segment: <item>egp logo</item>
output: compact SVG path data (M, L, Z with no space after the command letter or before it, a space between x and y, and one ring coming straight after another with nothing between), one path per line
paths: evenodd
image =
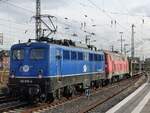
M87 72L87 66L85 64L83 67L83 72Z
M28 65L24 65L23 68L23 69L24 72L28 72L29 70L29 66Z

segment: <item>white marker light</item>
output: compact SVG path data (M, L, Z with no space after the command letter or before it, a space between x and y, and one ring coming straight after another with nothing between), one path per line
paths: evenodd
M12 76L11 74L11 78L15 78L15 77L14 73Z
M41 74L37 76L39 77L37 78L40 78L41 80L42 76Z

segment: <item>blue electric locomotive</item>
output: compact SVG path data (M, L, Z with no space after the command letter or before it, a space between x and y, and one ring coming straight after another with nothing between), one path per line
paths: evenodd
M10 67L10 72L9 83L8 83L10 94L15 95L20 95L34 99L44 101L48 99L57 98L55 97L59 98L62 96L67 96L65 97L71 96L74 92L83 90L87 87L92 86L97 86L102 83L102 81L106 79L105 72L105 60L104 53L101 51L92 50L88 48L83 48L63 42L63 44L57 43L49 43L42 41L44 42L31 42L13 45L11 48Z

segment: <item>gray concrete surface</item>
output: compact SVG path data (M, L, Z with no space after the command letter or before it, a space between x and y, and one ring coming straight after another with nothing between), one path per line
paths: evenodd
M141 91L140 89L138 93L132 92L134 93L130 95L122 101L115 106L108 110L106 113L150 113L150 84L149 80L150 82L149 76L147 81L148 82L143 85L145 86L142 86Z

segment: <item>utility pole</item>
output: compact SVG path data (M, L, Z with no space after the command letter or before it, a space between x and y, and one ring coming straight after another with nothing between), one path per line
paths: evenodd
M3 33L0 33L0 44L3 45Z
M134 29L135 25L133 23L131 27L132 27L131 43L131 65L130 63L131 67L131 70L135 69L134 68L134 64L133 66L134 60L134 51L135 53L134 46L134 32L135 34ZM133 71L131 71L131 77L133 75Z
M39 40L41 36L41 1L40 0L36 0L36 18L35 16L36 24L35 22L36 31L34 32L36 32L35 36L36 34L36 39Z
M111 51L114 52L114 45L111 46Z
M121 40L119 40L121 43L121 55L123 51L123 41L126 41L124 40L123 39L123 32L119 32L121 36Z
M131 57L133 60L135 52L134 47L134 32L135 34L134 29L135 25L133 23L132 26L132 30L131 43Z
M124 44L124 52L125 56L127 52L126 50L126 46L127 48L128 44Z

